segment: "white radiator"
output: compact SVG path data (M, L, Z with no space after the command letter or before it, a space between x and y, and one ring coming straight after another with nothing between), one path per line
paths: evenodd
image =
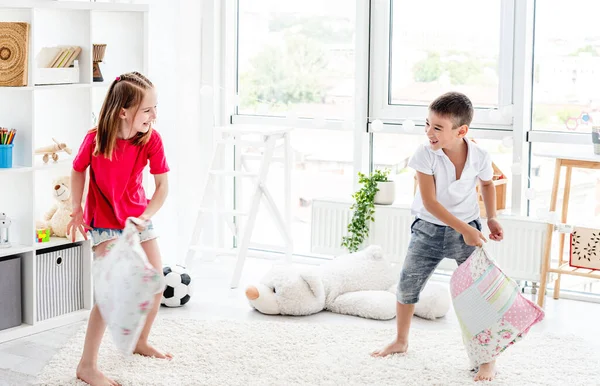
M500 242L488 241L486 248L495 259L504 272L515 280L539 281L544 240L548 224L528 218L509 216L498 216L504 229L504 240ZM312 202L311 249L313 253L329 255L336 255L348 253L341 245L342 239L347 233L347 225L351 219L350 202L316 199ZM413 220L409 206L376 206L375 215L375 221L371 225L367 244L375 244L381 246L388 260L394 263L402 264L406 253L410 238L410 226ZM446 259L440 264L439 269L453 271L456 267L456 262ZM482 221L484 235L489 235L489 231L484 221Z

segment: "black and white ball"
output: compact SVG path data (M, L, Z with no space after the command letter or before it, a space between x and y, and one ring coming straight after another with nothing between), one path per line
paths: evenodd
M161 303L162 304L169 307L177 307L185 305L189 301L191 296L192 296L193 290L191 278L184 267L178 265L171 267L166 265L163 269L166 284Z

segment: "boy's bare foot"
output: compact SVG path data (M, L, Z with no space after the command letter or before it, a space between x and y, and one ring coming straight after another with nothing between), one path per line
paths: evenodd
M478 373L475 375L474 380L477 381L492 381L496 374L495 365L495 359L494 361L480 365Z
M391 354L400 353L405 353L408 348L408 342L402 342L395 340L382 349L372 352L371 355L373 357L383 357L387 356Z
M138 343L134 351L134 354L138 354L144 356L170 360L173 358L173 355L169 353L163 353L159 351L147 343L143 344Z
M84 366L80 363L77 368L76 373L77 378L83 381L91 386L120 386L120 384L113 380L103 375L96 367L92 367Z

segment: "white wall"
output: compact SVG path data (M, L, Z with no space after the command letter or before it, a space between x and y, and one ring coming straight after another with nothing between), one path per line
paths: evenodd
M199 176L203 176L206 169L205 162L201 166L200 143L200 104L201 33L200 13L201 2L194 0L135 0L150 5L149 28L149 65L148 74L158 91L158 113L157 128L163 136L167 158L171 169L169 176L170 192L165 204L153 221L161 236L159 240L164 264L174 263L185 254L193 222L194 204L198 195Z

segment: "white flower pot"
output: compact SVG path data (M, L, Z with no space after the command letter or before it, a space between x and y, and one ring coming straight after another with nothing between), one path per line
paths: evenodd
M387 181L385 182L378 182L376 187L380 190L376 194L374 198L374 203L380 205L390 205L394 203L395 197L395 181Z

